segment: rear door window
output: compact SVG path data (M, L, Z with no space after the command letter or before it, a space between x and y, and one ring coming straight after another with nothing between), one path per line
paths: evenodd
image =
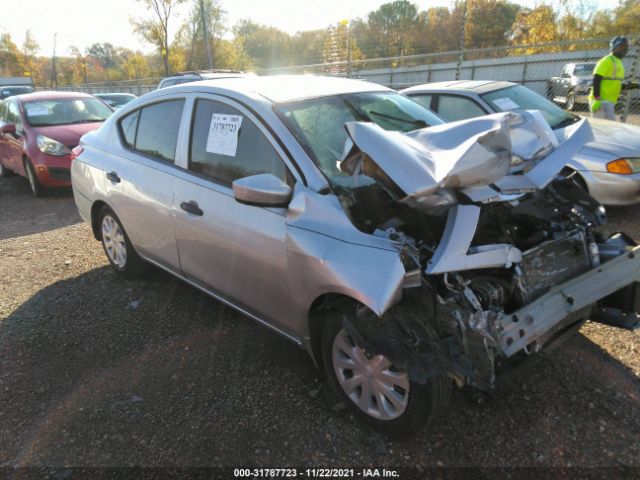
M431 110L432 98L434 97L430 94L417 94L415 95L410 95L411 99L417 102L426 108Z
M487 114L477 103L470 99L464 97L441 94L438 101L438 114L449 122L454 121L472 118L486 115Z
M133 134L133 125L136 121L132 114L124 118L120 124L124 138L128 142L132 139L132 135L135 135L134 149L139 152L152 158L174 163L176 148L184 103L183 99L166 101L145 107L134 113L138 113L136 134ZM125 133L124 127L129 127Z

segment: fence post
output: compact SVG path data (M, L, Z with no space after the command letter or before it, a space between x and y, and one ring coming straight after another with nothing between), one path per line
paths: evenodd
M528 65L527 58L528 60L528 56L527 54L524 58L523 72L522 75L522 85L525 85L527 76L527 69Z
M460 80L461 76L462 64L464 60L465 33L467 17L467 0L465 0L463 6L462 18L459 35L459 54L456 71L456 75L455 80Z
M635 55L632 63L631 70L630 81L635 82L637 79L637 73L638 65L640 54L640 37L636 37L633 42L635 45ZM625 95L623 113L621 119L622 122L626 123L632 99L633 90L626 90Z

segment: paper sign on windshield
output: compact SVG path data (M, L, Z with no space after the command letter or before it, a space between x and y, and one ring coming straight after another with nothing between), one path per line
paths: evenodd
M44 116L49 115L49 109L46 107L42 107L38 106L30 107L27 106L26 108L28 115L28 116L32 117L37 116Z
M238 140L238 136L243 117L238 115L217 114L213 114L211 121L210 128L207 140L206 151L212 153L235 157L236 153Z
M501 110L505 111L509 111L521 108L518 104L511 99L506 97L502 97L504 98L500 98L493 100L493 103L498 106Z

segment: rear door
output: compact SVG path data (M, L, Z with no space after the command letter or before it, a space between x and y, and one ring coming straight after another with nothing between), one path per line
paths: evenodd
M184 109L185 97L174 97L143 106L119 120L118 125L120 136L125 148L122 155L111 155L105 164L106 188L109 203L115 210L136 250L145 257L174 271L179 271L179 263L172 218L172 208L176 150Z
M194 101L187 168L176 180L173 208L177 241L183 274L192 281L230 301L256 316L279 326L282 331L293 331L286 319L286 306L289 302L286 247L286 208L266 208L238 203L233 197L232 182L236 179L260 173L270 173L293 185L294 179L283 152L261 123L245 108L228 99L211 96L203 96ZM222 142L216 137L217 127L237 132L230 141Z

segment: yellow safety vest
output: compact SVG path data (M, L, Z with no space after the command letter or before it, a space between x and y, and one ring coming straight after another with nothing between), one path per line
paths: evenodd
M618 101L624 79L624 66L621 60L612 54L609 54L601 59L596 65L593 72L594 75L599 75L603 77L600 86L600 99L614 103ZM595 100L592 87L590 92L589 99L591 101Z

